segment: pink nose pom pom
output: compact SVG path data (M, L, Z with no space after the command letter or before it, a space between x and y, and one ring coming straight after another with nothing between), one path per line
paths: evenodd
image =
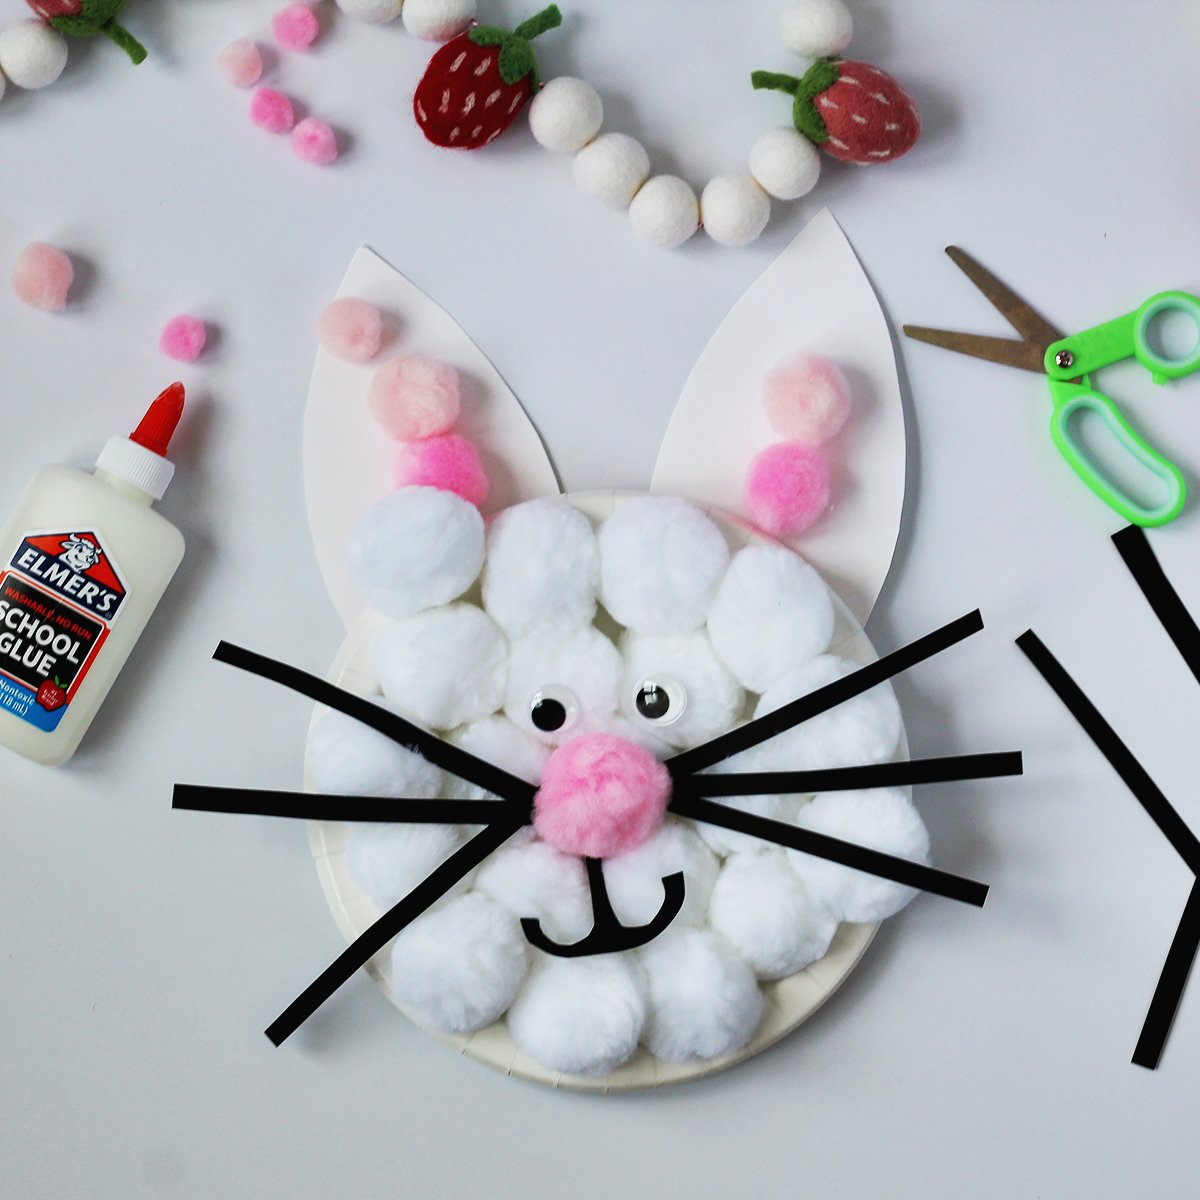
M849 414L851 399L848 385L841 371L830 359L818 354L805 354L767 374L763 387L763 403L770 425L782 437L811 444L821 444L836 435L844 425Z
M263 73L263 63L260 51L255 43L248 39L239 39L225 46L218 58L218 66L225 80L233 86L245 88L252 86L259 81Z
M475 447L468 439L455 433L411 442L403 446L397 459L395 479L397 487L417 485L437 488L453 492L478 508L487 497L489 483Z
M402 441L432 437L449 432L457 421L460 410L460 389L457 371L451 366L423 356L409 356L388 361L377 370L371 384L369 395L369 409L391 438Z
M161 352L178 361L190 363L195 361L203 351L207 340L207 332L204 323L196 317L188 315L180 315L169 320L162 331L159 344Z
M255 91L251 99L250 110L250 118L254 124L270 133L285 132L293 127L294 116L292 101L285 95L273 89L263 87Z
M272 20L272 30L277 43L284 49L295 52L303 52L308 50L319 34L320 28L318 19L312 8L307 4L298 2L290 4L275 14Z
M341 297L328 305L321 314L318 323L318 338L322 346L333 355L345 361L357 363L367 362L376 357L382 346L385 333L382 314L376 306L356 297Z
M68 256L56 248L44 243L36 242L29 245L18 257L12 278L14 292L25 304L48 311L61 311L66 307L68 294L74 278L73 266Z
M644 843L662 824L671 790L668 770L646 750L613 734L589 733L575 738L555 750L547 762L535 800L534 828L541 838L564 853L597 858L611 857L625 853Z
M292 135L292 145L294 153L303 161L317 165L328 165L336 161L339 152L335 133L329 125L315 118L309 117L299 122Z
M746 506L749 516L760 529L773 536L796 535L808 529L828 508L831 490L830 469L824 454L817 448L794 442L783 442L765 448L751 463L746 483Z

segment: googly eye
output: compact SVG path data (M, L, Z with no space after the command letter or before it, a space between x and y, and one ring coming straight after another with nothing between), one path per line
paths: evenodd
M671 724L679 719L685 710L687 701L686 690L679 681L670 676L658 675L642 681L634 695L634 707L639 715L647 721L659 725Z
M535 728L542 732L549 733L560 731L575 722L579 713L579 703L573 692L563 687L552 685L539 689L530 700L530 719Z

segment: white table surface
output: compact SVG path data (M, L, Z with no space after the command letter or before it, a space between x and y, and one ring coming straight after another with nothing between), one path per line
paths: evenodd
M1196 61L1200 10L1187 0L1132 5L1091 0L875 0L856 4L856 54L895 72L921 102L925 139L904 163L878 171L829 170L812 199L783 209L753 249L654 251L574 191L568 164L515 132L478 158L436 154L422 143L405 106L429 50L402 32L336 21L317 52L284 63L280 84L353 137L344 161L322 172L246 121L244 97L219 81L212 60L228 39L265 34L274 1L133 0L126 21L154 50L136 72L109 45L74 45L67 73L53 88L0 101L0 264L36 237L63 245L87 264L79 303L60 318L30 311L0 292L3 506L39 464L84 464L176 371L155 350L160 323L175 311L197 311L222 330L214 356L180 372L194 397L165 511L189 537L185 566L75 762L55 772L3 757L0 867L0 1193L7 1197L721 1197L1112 1197L1192 1194L1200 1158L1194 1126L1200 1091L1200 978L1186 995L1159 1071L1128 1062L1191 876L1012 643L1031 624L1073 671L1191 822L1197 824L1199 692L1107 541L1119 524L1064 472L1046 437L1047 404L1038 380L910 344L901 347L912 426L906 534L870 632L884 651L978 605L988 630L900 682L914 754L1023 748L1028 776L919 793L940 865L993 884L983 911L924 897L885 929L843 991L802 1030L762 1058L695 1086L623 1098L561 1095L487 1072L406 1024L361 973L279 1051L260 1031L341 947L297 825L171 812L174 780L296 787L308 708L302 700L209 661L222 636L321 670L341 636L307 542L299 466L300 414L313 355L312 323L359 244L367 241L448 307L497 363L542 430L567 487L644 486L685 372L728 307L821 203L833 206L893 319L1006 331L940 250L959 241L1067 328L1094 324L1164 287L1200 288ZM694 180L738 166L755 134L786 114L746 86L751 67L786 68L771 3L622 3L570 0L570 28L544 38L545 72L581 72L603 90L612 119ZM1123 367L1103 378L1194 479L1200 472L1200 383L1159 390ZM1200 611L1200 511L1152 539L1177 588ZM501 0L484 11L518 19L530 5ZM21 0L0 0L0 25L25 14Z

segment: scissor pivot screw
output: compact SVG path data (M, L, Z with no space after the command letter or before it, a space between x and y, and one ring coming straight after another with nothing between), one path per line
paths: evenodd
M1072 367L1075 361L1075 356L1071 351L1063 349L1057 352L1054 360L1057 367L1066 369Z

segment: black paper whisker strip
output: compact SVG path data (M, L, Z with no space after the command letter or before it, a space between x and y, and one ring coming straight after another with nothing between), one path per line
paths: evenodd
M279 1046L343 984L404 928L423 913L526 823L523 817L497 820L459 848L418 885L357 938L318 978L303 991L265 1031L272 1043Z
M420 755L431 763L506 800L531 806L536 789L533 785L438 737L393 712L307 672L222 640L214 653L214 659L277 683L358 720Z
M669 809L678 815L739 832L899 883L979 907L984 905L989 889L987 885L918 863L824 834L722 805L696 795L681 792L678 784Z
M980 610L975 610L905 646L766 715L666 760L672 775L676 779L692 774L773 737L858 695L948 648L984 628Z
M1200 878L1194 882L1160 975L1132 1059L1134 1064L1153 1070L1158 1065L1200 943Z

